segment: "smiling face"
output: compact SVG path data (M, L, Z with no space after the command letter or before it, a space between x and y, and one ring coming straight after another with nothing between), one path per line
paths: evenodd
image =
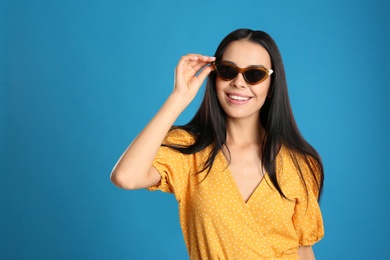
M228 118L237 119L252 118L259 121L259 116L260 110L263 105L268 94L271 79L269 77L264 81L258 84L252 85L246 82L242 74L240 72L234 80L226 81L218 77L216 79L216 90L219 101ZM238 40L230 43L223 54L222 60L234 63L237 67L244 68L252 66L263 66L267 68L272 68L269 54L261 45L244 40Z

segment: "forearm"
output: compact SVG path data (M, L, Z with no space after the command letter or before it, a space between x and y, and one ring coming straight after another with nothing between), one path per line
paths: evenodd
M180 114L186 107L188 102L182 100L182 98L178 95L172 94L163 105L160 110L139 135L134 140L125 151L115 166L111 174L111 179L113 183L120 187L128 189L135 189L142 188L145 186L154 185L149 181L153 181L153 176L149 176L152 163L156 154L164 139L167 133Z
M128 189L135 189L142 188L154 185L158 181L160 177L157 171L152 168L152 163L156 154L169 130L180 114L194 98L206 77L212 70L211 66L205 66L216 58L193 54L189 54L181 58L176 68L174 90L155 117L149 123L126 150L121 157L115 166L111 174L111 179L113 183L120 187Z

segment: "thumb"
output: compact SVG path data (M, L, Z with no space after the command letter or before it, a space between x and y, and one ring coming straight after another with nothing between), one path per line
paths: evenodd
M205 66L197 76L197 77L202 84L205 79L213 70L212 66Z

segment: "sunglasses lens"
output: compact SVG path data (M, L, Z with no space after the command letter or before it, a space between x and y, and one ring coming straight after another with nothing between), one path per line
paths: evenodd
M234 79L237 75L238 73L235 68L229 65L223 64L218 64L216 67L217 72L221 78L228 80Z
M266 77L267 75L266 71L259 69L250 69L245 72L245 76L246 80L250 83L256 83L260 81Z

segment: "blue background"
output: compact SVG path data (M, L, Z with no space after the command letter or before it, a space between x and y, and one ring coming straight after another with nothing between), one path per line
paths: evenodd
M390 206L389 171L389 82L389 1L382 0L274 1L249 0L237 1L174 1L76 0L62 1L42 0L0 1L0 58L1 116L0 259L188 259L178 220L176 201L172 195L158 192L120 190L110 183L109 174L121 153L158 110L173 88L173 72L179 57L189 52L212 55L221 39L232 30L243 27L265 30L273 36L280 48L285 64L292 106L301 131L322 155L326 172L325 192L321 202L326 230L325 238L314 247L318 259L388 259L388 235L390 231L387 214ZM201 100L201 93L178 120L180 124L187 122L193 115Z

